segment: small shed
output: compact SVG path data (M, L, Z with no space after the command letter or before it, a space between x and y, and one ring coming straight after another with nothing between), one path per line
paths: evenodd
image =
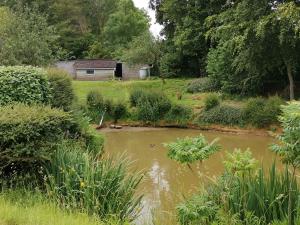
M94 60L77 60L74 64L75 75L75 79L80 80L105 80L112 79L114 78L117 65L117 62L114 60L106 60L96 59Z

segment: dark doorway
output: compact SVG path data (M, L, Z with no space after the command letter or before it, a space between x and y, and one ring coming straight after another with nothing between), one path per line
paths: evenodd
M123 71L122 70L122 63L117 63L116 67L115 76L117 78L122 78Z

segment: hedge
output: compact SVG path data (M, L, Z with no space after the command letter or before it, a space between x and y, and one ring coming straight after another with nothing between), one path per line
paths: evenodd
M35 67L27 66L12 66L8 67L0 66L0 106L3 105L9 104L13 102L18 102L30 104L39 103L50 103L51 96L51 92L49 83L47 79L45 71L41 69Z
M14 105L8 105L0 108L0 169L11 172L11 170L21 170L25 172L42 163L49 159L54 148L64 136L72 125L71 115L58 109L52 109L47 106L42 106L34 105L30 106L19 103Z
M65 111L69 111L73 102L74 98L74 93L72 85L72 80L67 72L58 69L54 69L52 68L47 70L47 74L51 89L52 96L51 103L52 106L57 108L61 108L65 110Z

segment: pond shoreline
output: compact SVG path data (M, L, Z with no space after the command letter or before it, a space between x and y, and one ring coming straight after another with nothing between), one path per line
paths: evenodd
M221 126L219 125L201 126L193 124L190 124L182 126L173 124L158 124L154 126L153 124L147 124L132 122L120 122L118 125L122 126L124 128L120 129L114 129L110 128L110 123L105 123L104 127L99 130L104 131L114 131L118 132L123 131L146 131L160 129L168 129L172 128L177 129L183 129L183 130L187 129L205 131L212 131L216 132L233 134L240 135L245 135L249 134L257 136L261 136L272 137L274 133L278 133L279 131L277 127L276 128L276 132L271 132L270 130L264 129L254 129L256 128L248 129L244 129L232 127Z

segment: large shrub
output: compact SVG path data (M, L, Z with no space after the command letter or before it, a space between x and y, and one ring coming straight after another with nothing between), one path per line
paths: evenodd
M189 84L187 88L187 92L190 93L194 93L209 92L217 90L217 87L210 78L206 77L207 78L202 78L195 80L190 83Z
M280 106L284 103L283 100L276 96L275 96L268 99L261 98L261 97L249 99L247 103L246 104L243 114L243 116L246 120L246 122L256 127L265 127L273 124L278 122L278 115L279 117L281 111Z
M109 113L113 119L115 124L116 123L117 123L119 119L123 118L125 115L126 117L127 109L126 105L120 102L117 103L113 104Z
M139 120L144 121L156 122L164 118L164 117L169 111L171 107L171 103L169 99L162 93L158 92L145 92L144 94L138 101L137 107L138 117Z
M72 81L69 74L66 72L62 70L52 68L47 70L47 74L51 89L52 95L51 105L54 107L63 109L66 111L70 110L72 104L74 99L74 94L72 85Z
M57 109L52 109L49 107L32 105L31 107L23 104L17 104L13 105L8 105L0 108L0 169L8 173L20 170L20 172L26 172L33 169L50 159L50 157L54 148L61 140L72 125L71 117L69 114Z
M18 102L30 104L37 103L49 103L51 98L51 94L49 82L48 82L45 71L39 68L28 66L20 66L6 67L0 66L0 105L5 105L14 102Z
M199 122L202 123L214 124L233 125L243 125L243 112L242 108L238 106L234 106L223 104L221 104L209 110L205 111L202 112L199 117Z
M134 219L139 211L141 197L134 194L142 178L140 174L128 174L129 168L129 162L125 159L114 160L110 159L94 160L93 155L92 156L76 145L65 143L54 154L47 170L48 171L47 188L49 195L65 207L76 209L98 216L105 219L109 216L114 216L123 221L127 219L131 220Z

